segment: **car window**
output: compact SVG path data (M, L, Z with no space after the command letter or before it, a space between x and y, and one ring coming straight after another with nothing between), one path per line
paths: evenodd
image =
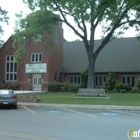
M0 94L13 94L13 93L12 89L11 91L6 90L2 90L1 89Z

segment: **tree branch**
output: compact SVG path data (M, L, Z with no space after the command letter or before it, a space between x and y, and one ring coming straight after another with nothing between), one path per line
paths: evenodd
M127 12L129 9L128 7L123 13L120 18L119 20L118 18L118 20L115 25L114 25L112 29L105 38L102 42L101 44L98 48L95 53L95 59L96 59L101 50L105 47L105 45L109 42L112 35L117 28L120 27L120 24L119 24L124 17L124 16Z
M54 1L54 3L58 9L64 20L60 20L62 21L68 25L81 39L84 39L84 37L71 25L67 20L63 12L60 7L57 3L57 2Z

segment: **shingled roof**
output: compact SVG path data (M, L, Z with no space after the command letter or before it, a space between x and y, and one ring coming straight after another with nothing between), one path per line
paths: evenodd
M100 53L96 60L95 67L95 72L107 72L111 71L116 72L140 72L140 42L137 38L133 37L134 38L123 38L115 39L107 44L103 50ZM73 42L66 42L64 43L63 62L63 66L62 73L78 73L82 71L88 66L88 62L87 55L85 50L84 45L82 41L77 41ZM101 42L100 40L96 40L95 43L96 48L98 47Z

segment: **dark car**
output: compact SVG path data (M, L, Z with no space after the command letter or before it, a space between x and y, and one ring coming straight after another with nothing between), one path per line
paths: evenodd
M13 90L1 89L0 92L0 106L11 106L15 108L16 110L17 108L17 98L16 93L15 95Z

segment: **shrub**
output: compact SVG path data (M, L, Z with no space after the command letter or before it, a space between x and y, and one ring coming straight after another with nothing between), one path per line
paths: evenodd
M113 93L117 93L119 92L115 89L114 89L110 92Z
M115 86L116 87L114 87L117 92L120 92L121 88L122 90L123 84L119 82L117 82Z
M136 79L136 85L135 85L140 91L140 77Z
M111 92L114 88L115 90L116 83L117 85L117 80L115 78L115 73L114 72L110 72L108 75L108 79L106 83L105 81L105 85L104 87L107 91Z
M129 92L134 93L140 93L140 89L137 87L133 87L131 91Z
M63 82L65 83L61 83L60 90L62 92L68 92L69 90L69 86L70 88L71 84L67 82Z
M120 92L121 93L126 93L126 90L125 89L121 89Z
M69 87L69 92L78 92L78 91L81 86L80 84L71 84Z
M88 74L88 68L86 68L81 74L81 88L87 88Z
M52 82L54 83L49 83L48 88L49 91L52 92L59 92L60 90L61 83L57 82Z
M122 85L122 89L123 89L127 92L131 91L132 89L132 85L130 84L125 83L123 84Z

